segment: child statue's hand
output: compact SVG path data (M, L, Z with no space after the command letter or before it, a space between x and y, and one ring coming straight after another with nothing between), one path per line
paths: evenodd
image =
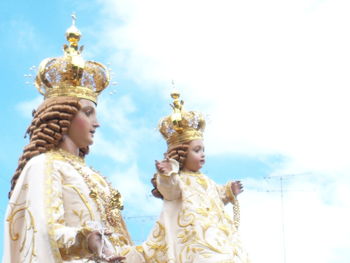
M153 188L151 192L154 197L158 198L163 199L163 196L159 191L157 187L157 185L156 178L157 174L154 174L153 179L152 177L151 182L154 188Z
M172 167L168 157L165 159L161 161L155 161L155 165L158 173L167 175L168 174L172 171ZM157 174L155 174L151 180L151 182L154 188L152 190L152 195L157 198L163 199L163 196L159 191L157 187L157 182L156 178Z
M236 196L241 193L243 192L243 186L241 182L239 181L235 181L231 183L231 187L232 193Z
M169 174L172 170L172 166L169 160L169 158L167 158L161 161L157 161L156 159L155 164L156 168L159 174L165 174L165 175Z

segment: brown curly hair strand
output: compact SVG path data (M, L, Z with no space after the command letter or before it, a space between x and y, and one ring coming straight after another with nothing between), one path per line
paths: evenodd
M33 111L33 119L26 132L30 138L29 144L24 147L23 154L19 159L18 166L11 180L11 188L8 197L10 198L20 174L27 163L33 157L58 147L63 137L68 131L71 121L81 108L78 98L66 97L58 97L56 98L46 99L39 107L37 111ZM88 153L88 148L86 149L80 149L80 153L81 157Z

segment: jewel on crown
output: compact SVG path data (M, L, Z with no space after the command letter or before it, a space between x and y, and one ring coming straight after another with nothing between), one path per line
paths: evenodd
M160 121L159 126L159 130L162 135L167 142L168 146L175 146L182 143L197 139L202 139L205 126L205 120L202 114L198 112L192 111L186 111L183 106L184 102L181 100L179 100L180 95L177 91L170 94L173 99L173 104L170 105L173 109L173 113L171 115L167 116Z
M73 18L72 25L66 30L66 38L69 43L63 46L64 52L64 56L55 58L47 58L42 61L39 66L37 75L35 80L35 84L40 93L46 98L62 96L69 96L88 99L97 103L97 96L108 86L110 78L107 67L97 62L84 60L81 54L83 50L83 45L79 48L78 43L82 35L78 28L75 25L76 16L73 13L72 18Z

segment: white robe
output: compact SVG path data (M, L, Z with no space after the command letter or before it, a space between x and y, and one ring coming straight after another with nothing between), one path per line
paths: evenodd
M224 205L230 200L225 191L227 186L219 186L213 181L203 174L199 173L191 173L179 172L178 162L171 159L173 171L166 175L157 175L157 186L164 198L163 208L160 217L147 241L143 245L148 262L153 263L163 262L170 263L245 263L249 262L246 252L242 248L237 229L235 228L233 220L224 212Z
M89 176L99 189L109 193L109 188L105 180L82 162L75 161L75 166L68 162L55 150L32 158L23 169L10 199L5 218L5 230L3 263L17 263L36 262L43 263L72 262L87 262L91 254L87 248L86 235L95 230L100 230L107 227L111 229L110 225L101 219L101 214L95 201L90 196L90 189L77 169ZM114 230L113 239L105 237L106 244L117 253L127 257L127 262L144 262L143 257L138 251L138 247L131 246L130 238L122 218L120 216L120 227Z

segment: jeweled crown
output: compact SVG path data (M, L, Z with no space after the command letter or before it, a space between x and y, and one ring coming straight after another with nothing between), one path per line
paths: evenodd
M72 25L66 30L66 37L69 43L64 45L64 56L55 58L47 58L42 61L39 66L37 75L35 80L35 84L40 93L46 98L62 96L68 96L81 98L90 100L96 103L98 95L108 86L110 78L108 69L102 64L92 61L85 61L82 56L83 46L79 47L77 46L82 34L75 25L75 15L72 15L73 20Z
M183 100L179 100L180 95L178 92L174 92L170 94L173 99L173 104L170 105L173 109L173 113L170 115L165 117L160 121L159 126L159 130L162 135L167 142L169 148L186 142L198 139L203 139L203 134L205 127L205 120L202 114L198 112L194 111L185 111L183 106L184 104Z

